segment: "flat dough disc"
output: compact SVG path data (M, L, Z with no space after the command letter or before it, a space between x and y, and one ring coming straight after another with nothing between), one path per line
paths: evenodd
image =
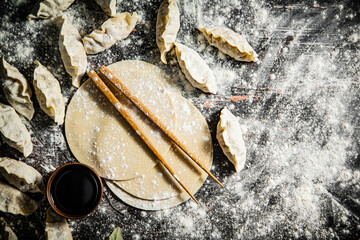
M211 136L208 126L203 116L194 105L180 95L173 95L172 100L176 114L176 135L210 170L212 163L213 156ZM174 197L179 195L184 191L183 189L161 163L160 163L150 170L144 175L130 180L118 181L112 181L125 191L134 196L140 198L147 200L162 200ZM168 161L170 165L178 174L186 186L192 186L205 172L179 148L174 143L170 150L164 157Z
M157 164L157 159L141 139L91 81L87 80L77 91L74 95L68 107L65 122L65 132L70 149L79 162L89 165L95 169L101 177L114 180L121 180L130 179L144 174L151 169ZM108 66L111 71L128 86L128 88L138 96L151 111L155 112L160 119L168 126L175 129L176 123L175 112L169 96L163 85L158 80L168 81L169 76L157 67L148 63L140 61L123 61ZM171 142L147 117L125 98L118 93L119 100L153 143L155 143L157 149L161 154L166 154L170 148ZM134 91L135 86L139 87Z
M184 202L191 197L185 192L184 192L177 196L163 200L147 200L136 197L128 193L120 188L110 180L105 181L111 191L124 202L129 205L139 209L153 211L162 210L170 208L180 204ZM206 179L205 175L200 178L197 182L190 187L190 191L193 193L197 192L202 185Z

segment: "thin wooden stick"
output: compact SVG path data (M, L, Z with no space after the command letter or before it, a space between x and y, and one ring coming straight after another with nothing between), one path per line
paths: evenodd
M198 205L199 203L190 191L179 177L178 175L171 167L159 151L155 148L153 144L150 140L143 132L128 112L124 109L119 101L110 90L96 73L93 69L87 75L92 79L95 84L100 90L108 99L111 103L137 133L146 144L153 152L158 158L161 162L177 181L191 197Z
M159 120L137 97L125 86L125 84L120 81L106 66L101 66L100 71L109 81L113 83L116 88L118 89L130 100L148 117L170 138L195 162L221 186L224 187L221 183L209 170L191 151L187 146L180 141L172 131L168 129L166 125Z

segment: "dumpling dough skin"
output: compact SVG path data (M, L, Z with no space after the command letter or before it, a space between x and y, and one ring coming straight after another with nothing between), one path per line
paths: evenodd
M10 146L15 148L24 154L25 157L29 156L33 149L33 145L31 141L31 136L27 129L13 108L7 105L0 103L0 132L4 141Z
M83 41L85 49L87 54L95 54L107 49L119 41L129 36L131 32L135 27L137 20L137 15L135 11L131 16L128 12L118 14L116 17L109 19L103 23L99 29L95 30L90 34L84 37L82 41Z
M76 87L80 87L80 81L86 71L87 67L87 58L85 50L83 45L81 41L81 37L78 31L71 23L65 15L61 15L63 16L58 17L58 22L61 26L60 34L59 39L59 48L61 55L61 57L67 73L72 77L72 85Z
M23 162L13 159L5 157L0 157L0 173L5 179L7 181L18 189L23 192L28 192L35 193L39 192L45 194L45 187L42 175L38 171L32 167Z
M13 187L12 186L0 181L0 211L15 214L20 214L26 216L27 216L33 213L38 207L38 203L29 197L24 193Z
M164 0L160 6L157 16L156 29L156 43L159 48L161 56L161 61L167 65L166 55L171 49L175 45L176 37L180 27L180 16L179 9L177 5L176 0Z
M206 63L200 56L197 52L190 48L180 43L175 43L177 59L182 70L186 77L193 86L200 89L205 92L212 93L216 93L217 89L216 83L215 81L215 77L212 71Z
M225 107L221 112L220 119L217 126L217 134L216 136L221 147L224 153L227 157L234 165L237 172L241 171L244 168L246 160L246 149L239 123L236 117Z
M45 229L46 239L49 240L60 240L58 239L65 240L72 240L73 238L67 220L59 215L51 208L49 208L46 213L46 225Z
M217 48L221 51L238 61L252 62L250 61L256 62L258 59L256 53L243 36L239 34L228 28L222 27L211 27L207 28L198 28L205 36L209 43Z
M2 84L6 99L7 99L10 104L16 111L24 116L28 119L31 120L33 116L35 111L33 106L33 102L31 100L32 92L30 88L29 84L25 77L16 68L12 66L6 61L4 57L3 57L0 65L2 81Z
M89 78L74 95L67 108L65 123L65 133L70 149L78 161L93 167L101 177L114 180L125 180L140 176L156 165L157 159L148 147L139 136L121 116L120 114ZM167 91L156 79L172 80L169 76L159 68L149 63L133 60L116 62L108 67L159 119L170 129L174 130L176 125L176 117L171 99ZM171 140L137 108L122 94L110 86L122 105L131 115L139 126L155 145L156 149L163 154L169 151L171 144ZM161 103L156 99L162 99Z
M116 0L95 0L96 2L102 9L106 14L112 17L115 17L116 15Z
M57 16L59 14L70 6L75 0L42 0L44 1L39 1L35 6L32 12L27 18L30 19L45 19Z
M34 72L34 78L33 83L37 99L41 108L45 113L51 117L60 125L64 123L65 107L64 100L58 80L53 76L49 70L38 61L34 61L37 66Z

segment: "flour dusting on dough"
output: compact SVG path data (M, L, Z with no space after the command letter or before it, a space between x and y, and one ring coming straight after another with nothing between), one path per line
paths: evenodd
M251 238L268 239L336 239L359 238L360 224L349 203L353 199L357 204L360 188L359 155L359 82L358 77L360 56L359 45L359 15L352 0L340 3L314 1L283 5L275 1L245 0L235 1L185 0L179 5L181 25L177 40L197 51L214 72L219 89L216 95L203 94L187 83L172 51L167 54L168 65L161 64L158 49L155 43L155 33L156 13L161 1L117 1L117 12L137 12L141 18L129 37L97 55L87 56L89 69L95 69L121 60L134 59L147 61L160 67L173 77L171 84L202 111L214 134L220 111L225 105L240 118L248 153L246 167L238 174L227 161L214 140L215 151L213 172L227 186L224 190L209 179L196 195L203 205L198 206L191 201L171 209L155 212L146 212L133 209L112 196L106 188L105 197L97 211L84 221L69 221L73 235L88 239L108 237L116 226L120 225L126 239L161 239L165 238L200 239L205 236L211 239L247 239ZM33 1L18 0L14 1L3 1L0 6L7 10L0 23L0 52L28 78L32 77L35 59L45 63L49 69L59 81L67 104L75 92L62 64L57 44L59 31L52 20L30 21L19 20L17 15L24 9L31 9ZM30 164L46 176L63 163L75 161L67 146L62 128L53 123L37 106L33 121L23 121L31 134L35 152L26 159L11 151L20 160ZM259 63L238 63L209 45L196 27L212 25L226 26L243 35L259 55ZM65 12L83 37L98 27L109 17L95 3L91 4L86 1L76 1ZM21 238L41 239L44 227L38 216L44 216L45 208L26 219L6 215L6 220ZM101 134L103 127L100 123L90 130ZM188 123L183 130L190 133L196 126ZM85 121L93 116L94 112L88 112L81 121ZM7 154L8 148L1 142L0 149ZM115 151L124 147L120 143L113 146ZM103 158L105 166L112 158ZM7 102L0 93L0 102ZM92 153L99 149L96 144ZM112 168L109 174L115 174ZM130 166L123 165L124 170Z

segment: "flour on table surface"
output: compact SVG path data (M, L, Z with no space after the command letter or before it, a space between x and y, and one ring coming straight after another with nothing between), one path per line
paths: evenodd
M160 67L173 77L173 85L201 111L208 122L214 138L220 111L225 105L239 118L248 152L245 170L236 173L223 155L217 141L213 139L215 150L213 172L227 187L221 190L209 177L195 197L203 204L199 206L190 201L171 209L155 212L146 212L134 209L121 202L106 189L104 199L95 213L80 221L69 221L73 236L83 239L108 237L116 226L121 226L125 237L130 239L175 238L197 239L206 237L210 239L245 239L256 238L277 239L288 238L329 239L344 238L355 239L360 237L359 208L360 175L359 166L359 71L360 67L359 34L360 26L357 2L348 1L323 3L319 1L288 3L274 1L266 3L254 0L226 1L178 1L181 25L177 40L197 51L214 72L219 90L217 95L204 94L187 83L172 51L168 55L169 65L162 65L155 41L156 11L162 1L124 1L117 2L117 12L137 12L141 18L128 38L99 54L88 56L88 67L95 69L121 60L134 59L147 61ZM33 2L27 0L7 1L0 2L1 15L0 28L0 52L29 79L33 79L34 60L44 62L60 83L67 104L77 89L71 87L71 78L67 75L63 66L57 44L59 31L53 20L25 21L25 17L31 10ZM63 127L56 126L40 109L36 102L33 121L22 119L31 134L35 152L26 159L19 153L11 150L1 140L0 155L19 159L33 166L47 178L54 169L65 163L75 161L66 144ZM209 45L196 27L212 25L228 27L244 36L259 55L259 63L239 63ZM108 18L94 1L77 0L65 12L83 36L97 28ZM38 239L44 235L46 200L43 198L41 210L27 218L2 214L19 238L28 237ZM93 132L101 132L102 125L94 126ZM0 102L7 103L1 92ZM190 130L194 126L184 126L184 131Z

